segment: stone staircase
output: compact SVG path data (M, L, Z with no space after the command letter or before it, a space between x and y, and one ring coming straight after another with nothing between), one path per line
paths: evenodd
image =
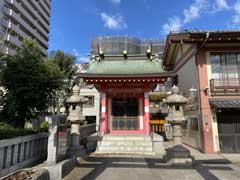
M101 141L98 141L98 145L96 150L95 153L98 154L128 154L147 155L155 155L153 148L153 144L152 139L150 135L137 135L133 134L121 135L117 135L107 134L102 137Z

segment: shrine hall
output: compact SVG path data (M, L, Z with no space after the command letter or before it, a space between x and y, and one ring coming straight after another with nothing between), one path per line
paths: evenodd
M155 89L157 85L165 82L169 75L163 71L160 56L157 54L152 54L151 45L146 49L145 54L128 54L128 50L123 50L122 53L107 55L99 46L97 54L91 54L91 59L89 64L89 68L87 72L79 75L86 83L94 85L101 94L101 115L100 130L102 134L143 134L147 135L150 133L149 116L149 93Z

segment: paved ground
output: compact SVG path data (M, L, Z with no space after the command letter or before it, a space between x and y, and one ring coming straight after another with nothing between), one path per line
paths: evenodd
M196 164L191 168L179 168L171 167L162 162L162 157L135 157L129 156L125 157L107 156L98 156L92 155L88 157L82 159L79 164L69 175L64 178L64 180L91 180L95 179L100 180L174 180L178 179L183 180L215 180L219 179L224 180L240 180L240 155L233 155L229 158L235 159L234 164L221 155L205 155L195 154L197 157Z
M140 156L118 156L108 155L97 156L93 154L88 157L81 159L79 164L73 170L69 175L64 178L64 180L132 180L177 180L175 179L185 180L240 180L240 154L203 154L198 151L187 146L184 146L190 150L191 154L195 159L195 165L191 168L178 168L169 166L164 163L162 159L162 155L146 157ZM166 147L171 146L171 144L165 144Z

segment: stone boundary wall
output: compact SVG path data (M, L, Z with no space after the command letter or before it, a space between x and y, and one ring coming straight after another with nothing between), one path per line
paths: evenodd
M0 178L19 169L29 166L30 166L45 159L46 159L47 154L48 134L49 133L41 133L39 134L31 135L8 139L2 140L0 140Z
M90 124L86 125L80 126L80 140L87 137L88 136L96 132L96 124Z

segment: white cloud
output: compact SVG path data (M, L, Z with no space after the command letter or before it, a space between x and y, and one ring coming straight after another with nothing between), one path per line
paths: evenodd
M240 15L234 15L233 18L233 27L235 27L240 26Z
M233 10L234 8L234 14L232 18L232 23L231 27L234 28L240 28L240 0L237 0L235 4L234 5Z
M72 51L74 56L76 57L76 62L77 64L89 62L89 57L86 55L81 55L78 51L77 49L73 49Z
M84 63L89 62L89 57L87 56L79 56L77 59L77 63Z
M197 18L199 18L202 12L206 7L207 9L208 3L208 1L206 0L194 0L196 1L192 4L191 4L189 8L184 10L183 13L184 17L183 24L184 24L188 23Z
M162 34L167 34L171 31L179 31L185 24L189 23L193 20L199 18L201 15L203 10L205 10L208 6L208 1L206 0L195 0L189 7L189 8L183 10L183 16L182 20L181 18L177 16L169 18L167 23L165 23L162 27Z
M104 23L104 27L108 28L109 29L115 30L122 29L126 29L127 27L127 25L122 16L118 14L116 15L108 15L107 13L103 12L99 15L101 15L101 19L102 19Z
M75 49L72 50L74 56L78 57L80 55L79 52Z
M111 0L109 1L116 4L120 4L121 2L121 0Z
M167 34L171 31L179 31L181 28L182 24L180 18L175 16L176 17L170 18L168 19L168 23L164 24L162 27L162 32L163 34Z
M240 16L240 0L237 0L234 6L234 9L237 15L238 13Z
M215 3L213 5L213 10L215 11L216 10L217 11L222 10L226 10L230 9L230 7L227 2L226 0L215 0Z

